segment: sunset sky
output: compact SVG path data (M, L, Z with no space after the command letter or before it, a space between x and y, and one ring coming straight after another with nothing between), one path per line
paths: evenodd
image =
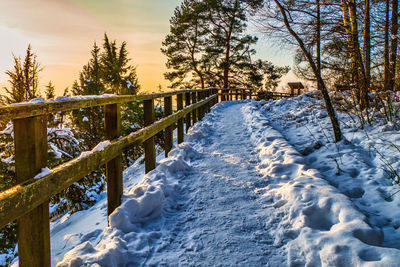
M169 84L164 79L163 74L166 70L165 64L166 59L160 51L161 43L169 30L169 19L172 15L174 8L180 4L181 0L37 0L1 0L0 33L2 40L0 44L0 88L7 85L7 77L4 73L7 69L11 69L13 65L12 53L23 58L27 47L30 42L44 69L40 78L41 85L45 85L51 80L56 87L56 94L59 94L76 79L81 68L88 61L94 40L101 44L105 32L107 32L110 39L116 39L119 43L124 40L128 42L128 50L133 61L137 68L140 83L144 91L154 91L160 83L165 90ZM283 58L278 49L271 49L267 41L261 39L257 45L258 57L270 60L279 65L291 65L292 61L287 55Z

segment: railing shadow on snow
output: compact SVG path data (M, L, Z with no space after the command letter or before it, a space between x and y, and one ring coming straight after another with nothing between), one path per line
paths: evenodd
M145 169L146 173L154 169L156 165L156 157L154 136L164 130L164 147L166 156L173 146L173 125L177 122L178 144L183 142L185 123L187 131L191 125L202 119L218 101L251 99L256 96L251 89L224 89L211 88L207 89L188 89L169 92L140 95L114 95L75 97L41 103L25 103L0 107L0 121L13 121L14 131L16 185L11 188L0 193L0 228L17 219L19 266L50 266L49 199L90 173L106 165L108 216L121 204L121 197L123 192L122 165L122 151L143 143L145 152ZM51 170L38 179L34 177L47 165L47 116L51 114L98 106L104 106L104 128L106 141L99 144L91 151L83 153L79 156ZM121 122L120 105L136 101L143 101L144 121L146 127L121 138ZM164 117L155 123L154 106L154 99L163 98L164 102ZM176 97L176 103L177 111L173 114L172 97ZM288 97L280 92L275 97Z

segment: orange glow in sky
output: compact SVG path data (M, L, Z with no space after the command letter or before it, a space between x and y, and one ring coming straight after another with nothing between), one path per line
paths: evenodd
M180 4L181 0L18 0L0 0L0 9L2 13L0 20L0 35L3 39L0 43L0 89L7 85L7 76L4 72L13 67L12 53L23 58L27 47L30 42L44 69L40 76L40 82L42 93L45 85L51 80L56 87L56 94L60 96L66 87L71 87L74 80L78 78L79 72L89 59L92 46L95 40L101 46L105 31L111 40L116 39L119 44L123 41L127 42L132 63L137 66L138 77L143 91L156 91L161 84L165 91L170 83L164 79L163 73L167 70L165 66L166 58L160 51L162 42L169 31L169 20L176 6ZM282 53L271 54L271 49L264 41L260 40L257 46L258 56L280 65L292 63L287 58L282 62Z
M43 87L51 80L56 87L56 93L61 94L66 86L71 87L73 80L77 79L82 66L86 64L90 56L90 51L95 40L101 46L106 31L110 39L115 39L120 43L127 40L129 54L132 59L132 63L136 65L140 83L144 91L155 91L160 83L165 90L169 84L164 79L163 74L166 70L165 64L166 59L160 51L162 41L169 30L169 19L172 15L175 7L179 4L180 0L55 0L0 0L0 7L2 14L0 21L0 34L2 38L0 45L0 87L6 86L7 78L4 72L13 66L12 52L17 56L24 57L27 46L30 42L44 69L41 75L40 83Z

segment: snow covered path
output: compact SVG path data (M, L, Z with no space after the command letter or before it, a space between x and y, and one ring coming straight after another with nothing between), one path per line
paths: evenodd
M266 201L259 198L258 194L254 192L254 185L263 185L262 176L256 169L259 159L247 129L243 124L244 120L239 104L228 106L221 115L215 119L213 127L214 132L202 147L201 158L192 163L192 169L185 178L187 182L180 190L181 199L178 210L172 211L166 216L166 228L170 229L173 240L164 243L164 247L159 249L148 263L156 265L174 263L185 265L192 263L203 266L209 266L219 263L232 266L243 265L249 266L264 265L274 261L274 255L278 255L276 267L283 258L284 251L272 247L273 240L268 234L266 227L271 228L275 225L265 225L274 207L266 207Z
M169 157L161 161L155 170L144 176L140 182L125 190L123 203L110 217L110 225L92 241L83 242L65 255L59 266L257 266L399 266L400 249L381 247L382 232L370 226L365 216L357 210L351 200L328 183L319 172L308 167L305 158L289 144L282 134L272 128L254 101L219 103L206 118L194 126L186 137L186 142L171 151Z

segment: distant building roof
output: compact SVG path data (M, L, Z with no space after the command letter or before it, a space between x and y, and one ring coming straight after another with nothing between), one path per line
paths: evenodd
M288 85L291 89L304 89L304 87L302 83L300 82L289 82Z

